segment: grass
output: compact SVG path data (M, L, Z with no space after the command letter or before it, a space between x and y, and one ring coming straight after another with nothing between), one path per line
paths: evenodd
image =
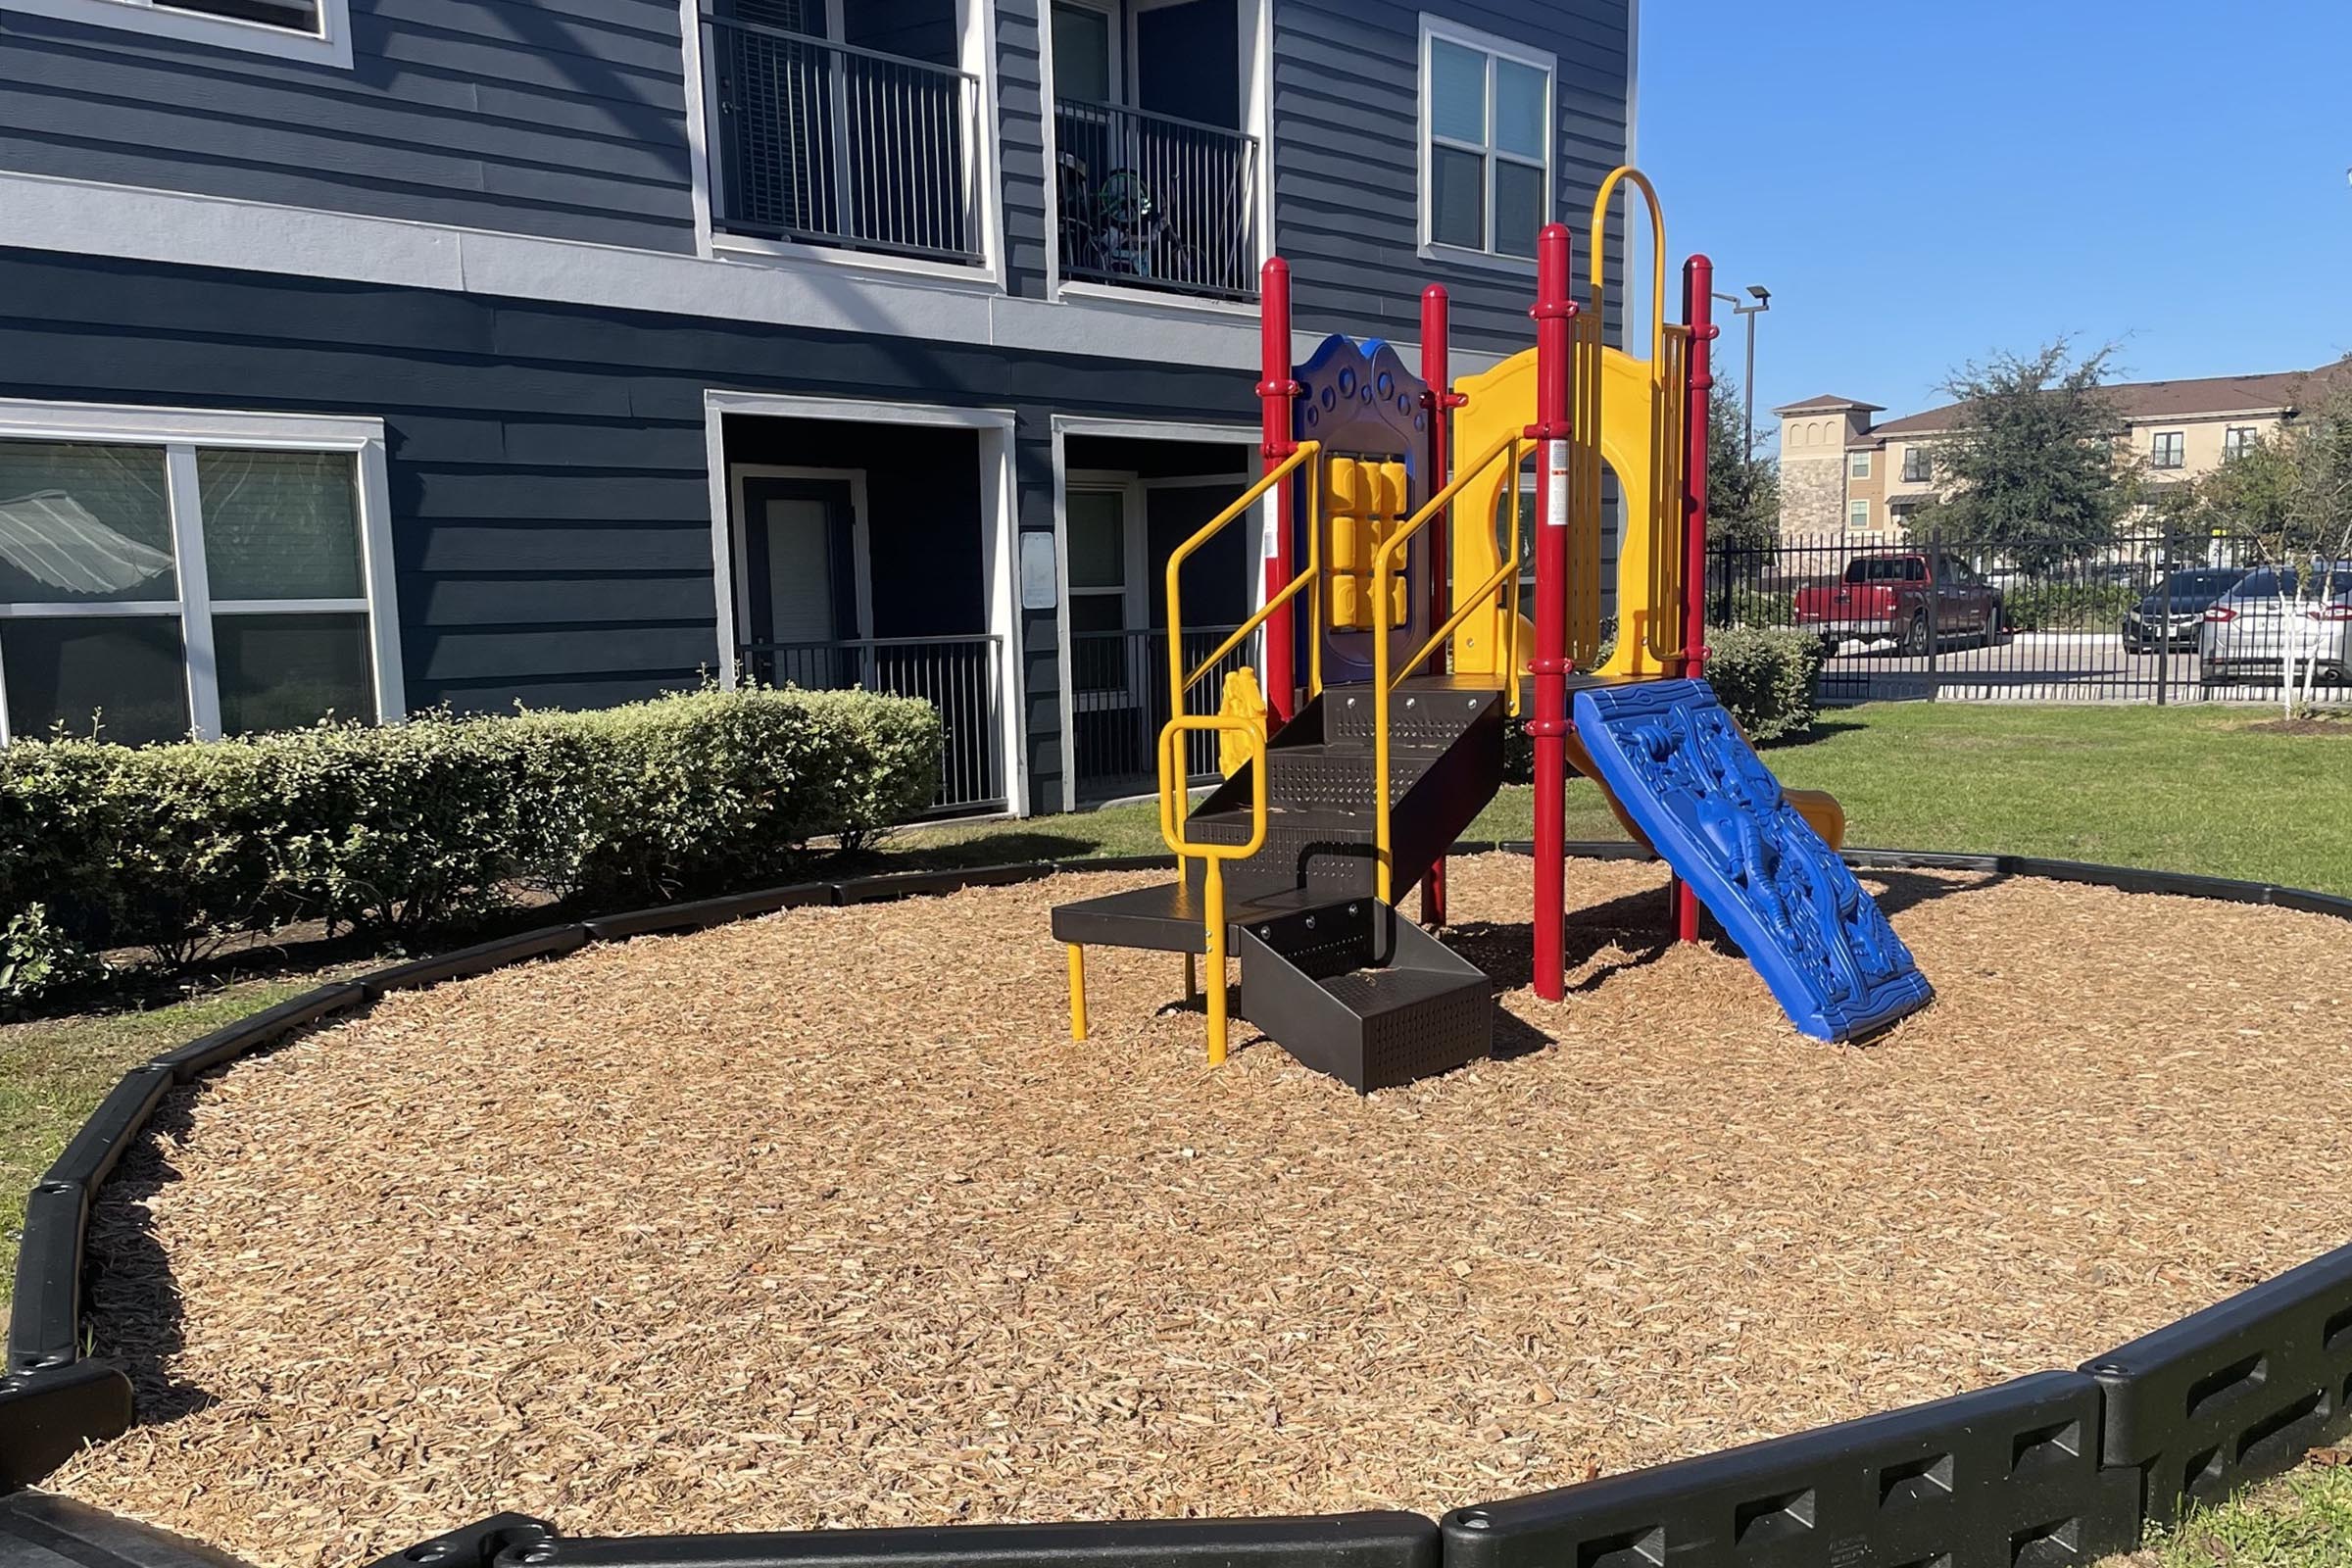
M1808 741L1770 749L1767 762L1791 787L1830 790L1847 808L1851 841L1864 846L2029 854L2273 881L2352 896L2352 723L2293 735L2267 728L2268 714L2233 709L2078 706L2050 708L1949 704L1881 704L1831 712ZM909 831L895 837L885 852L894 862L970 864L1008 859L1161 853L1155 807L1146 804L1015 823L990 823ZM1508 840L1532 837L1530 790L1513 786L1502 791L1466 836ZM1578 779L1568 791L1568 836L1574 840L1623 837L1593 786Z
M1788 786L1831 790L1845 804L1855 844L1958 851L2002 851L2269 880L2352 895L2352 724L2311 726L2313 733L2281 733L2266 714L2245 710L1886 704L1831 712L1810 740L1770 750L1766 760ZM23 1194L126 1066L318 983L308 972L241 982L172 1006L16 1024L0 1030L0 1294L11 1281ZM2352 1562L2352 1468L2309 1468L2197 1519L2129 1562L2132 1568L2314 1568ZM874 857L891 869L1162 853L1155 808L1148 803L1028 821L959 824L900 832ZM1506 787L1467 833L1471 838L1523 839L1533 834L1529 790ZM1567 826L1571 839L1621 837L1594 788L1572 783Z
M2337 1568L2352 1561L2352 1471L2340 1450L2328 1450L2324 1463L2315 1463L2219 1507L2195 1514L2171 1535L2135 1556L2126 1558L2112 1568Z
M24 1197L85 1118L125 1070L166 1051L311 988L323 977L308 973L229 985L181 1004L142 1011L106 1013L24 1022L0 1028L0 1306L11 1295Z

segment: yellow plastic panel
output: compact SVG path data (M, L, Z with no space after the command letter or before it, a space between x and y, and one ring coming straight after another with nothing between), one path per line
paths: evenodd
M1334 514L1359 514L1368 510L1363 464L1342 456L1328 460L1326 501L1326 511Z
M1332 621L1335 626L1345 629L1365 625L1363 579L1355 575L1342 574L1332 577Z
M1329 534L1328 566L1335 573L1360 572L1368 566L1368 550L1364 540L1362 521L1351 515L1336 514L1330 519Z
M1410 599L1407 580L1396 577L1391 583L1391 609L1390 623L1392 627L1400 627L1408 624Z

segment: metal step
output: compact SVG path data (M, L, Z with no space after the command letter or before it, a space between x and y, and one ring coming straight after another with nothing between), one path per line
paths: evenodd
M1261 914L1237 929L1234 946L1243 965L1240 1013L1304 1065L1333 1076L1363 1094L1447 1071L1491 1054L1494 1004L1490 977L1396 913L1395 907L1368 897Z
M1389 702L1392 747L1433 747L1441 750L1474 726L1485 710L1503 702L1502 688L1490 676L1416 676L1399 684ZM1371 685L1327 686L1321 698L1326 712L1324 733L1330 741L1373 744L1376 711Z

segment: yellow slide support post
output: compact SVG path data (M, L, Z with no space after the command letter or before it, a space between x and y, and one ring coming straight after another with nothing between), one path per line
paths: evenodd
M1203 895L1206 957L1204 986L1208 1022L1207 1064L1222 1065L1228 1054L1228 999L1226 977L1226 929L1223 867L1226 860L1247 859L1264 846L1268 828L1268 788L1264 737L1244 718L1221 714L1176 716L1162 730L1159 741L1160 823L1163 839L1179 858L1196 857L1203 860ZM1182 830L1186 798L1182 755L1185 735L1198 730L1240 734L1249 746L1251 776L1251 834L1246 843L1237 846L1191 841Z

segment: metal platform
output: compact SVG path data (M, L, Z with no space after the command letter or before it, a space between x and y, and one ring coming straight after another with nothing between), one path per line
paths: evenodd
M71 1499L32 1490L0 1495L0 1568L247 1568L241 1561L196 1542L132 1522Z

